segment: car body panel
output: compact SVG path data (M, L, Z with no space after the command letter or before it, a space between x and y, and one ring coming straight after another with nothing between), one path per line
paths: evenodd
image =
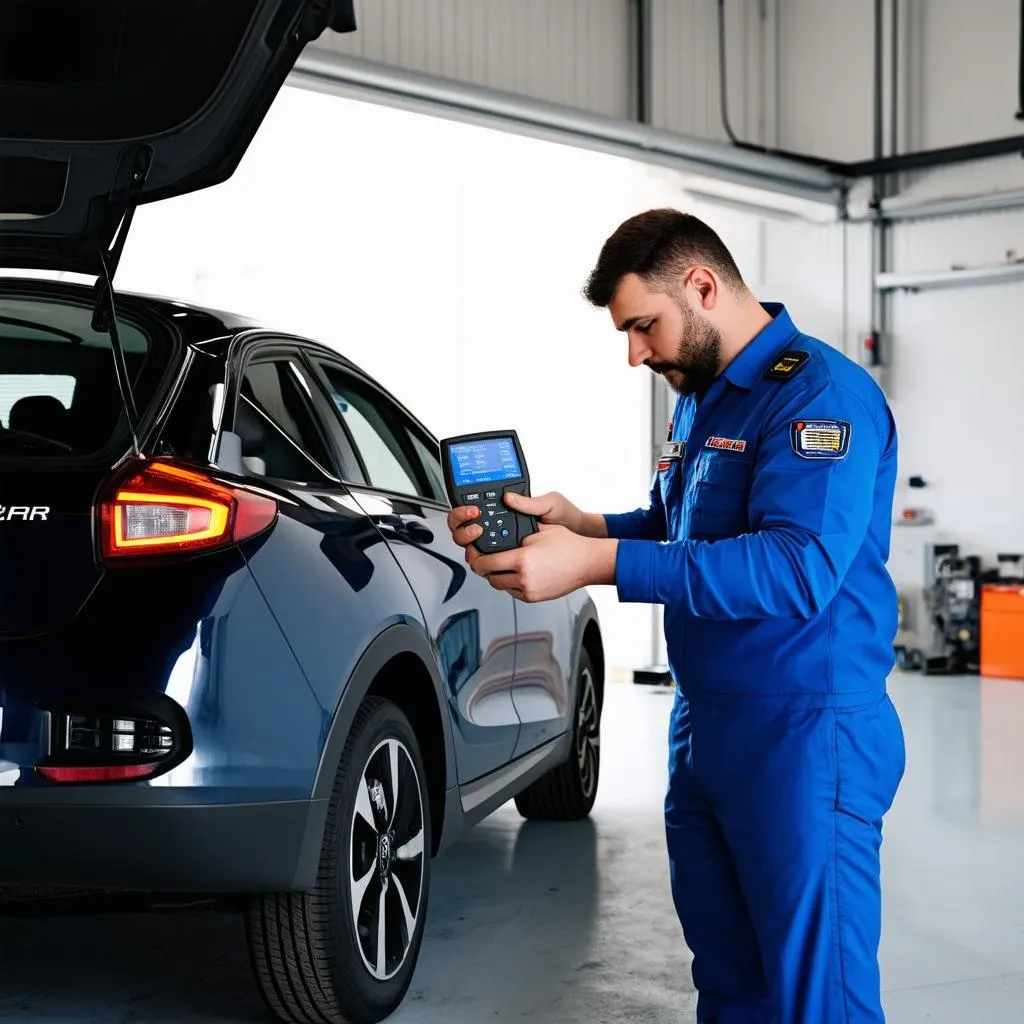
M512 598L497 592L468 569L462 552L452 539L446 523L447 511L402 497L369 490L353 490L354 499L373 516L385 513L395 523L386 529L390 547L418 599L438 662L448 709L454 726L458 780L461 785L504 766L512 759L521 726L511 695L516 651L515 617Z
M516 661L512 693L516 709L522 724L515 754L519 756L551 740L572 727L575 691L572 672L574 635L572 613L565 600L554 602L528 603L516 602Z
M23 767L15 788L52 789L32 770L46 742L43 703L109 701L141 692L165 694L187 713L193 749L183 764L160 776L130 784L133 791L156 787L182 790L183 800L214 803L229 799L294 799L309 796L316 768L308 750L317 748L324 729L324 713L238 549L157 568L108 570L77 617L55 634L0 643L0 705L3 709L0 758Z

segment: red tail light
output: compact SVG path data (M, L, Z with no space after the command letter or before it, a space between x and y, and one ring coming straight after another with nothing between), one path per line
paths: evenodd
M133 779L141 779L153 774L160 766L157 762L147 764L131 764L112 766L94 766L82 767L60 766L40 766L36 769L42 777L51 782L74 783L125 781Z
M218 483L202 472L163 461L142 463L119 479L111 497L101 502L99 511L102 558L112 560L204 551L240 542L267 529L277 518L277 504L273 499Z

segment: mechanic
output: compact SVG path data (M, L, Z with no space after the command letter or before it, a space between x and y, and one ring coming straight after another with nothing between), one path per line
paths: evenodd
M625 514L586 514L558 492L508 502L540 519L541 529L513 551L484 556L468 545L477 534L476 508L453 508L448 523L474 571L524 602L550 600L585 585L615 585L620 601L664 604L668 657L676 692L669 727L670 778L664 811L672 895L692 960L698 1023L720 1024L857 1024L883 1021L878 960L881 925L880 845L883 820L906 768L903 730L886 688L897 621L897 596L886 568L897 461L896 429L883 394L867 372L834 348L799 331L783 305L761 303L751 294L723 240L704 222L675 210L652 210L625 221L605 243L584 292L593 305L608 308L617 329L628 336L629 362L661 374L678 396L647 507Z

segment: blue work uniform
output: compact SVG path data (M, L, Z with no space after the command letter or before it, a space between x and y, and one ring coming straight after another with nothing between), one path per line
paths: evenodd
M678 398L647 508L606 517L609 535L619 539L615 583L620 601L664 604L668 661L677 688L670 726L670 781L664 810L673 896L693 962L699 1021L717 1024L871 1024L883 1021L879 978L881 826L905 770L903 731L886 689L897 625L897 598L887 565L897 462L896 430L883 393L866 371L835 349L798 331L783 305L764 304L771 320L702 395Z

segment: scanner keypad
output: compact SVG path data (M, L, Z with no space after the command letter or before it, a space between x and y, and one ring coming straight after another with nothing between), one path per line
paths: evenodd
M476 541L477 545L489 550L501 550L514 546L516 541L514 531L514 515L503 503L501 493L494 490L480 492L469 492L462 495L463 503L477 505L481 510L476 523L483 529L483 535Z

